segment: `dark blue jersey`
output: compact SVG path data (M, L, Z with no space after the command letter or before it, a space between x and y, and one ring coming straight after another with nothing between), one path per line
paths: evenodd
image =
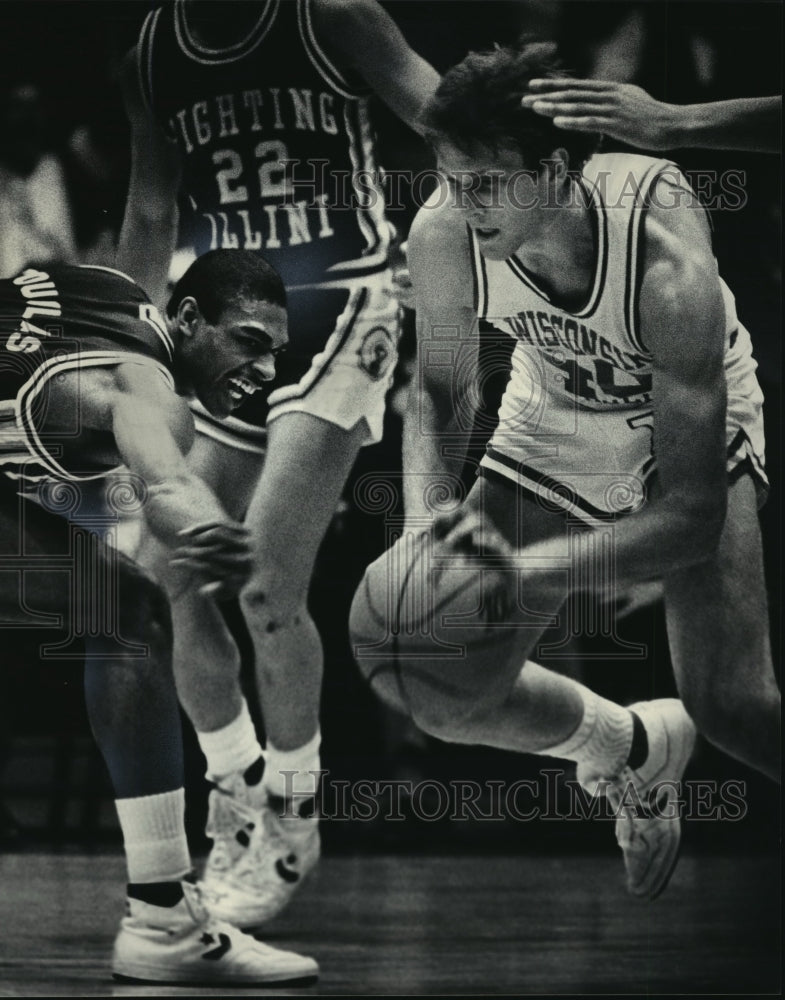
M185 4L181 1L151 13L144 24L137 49L141 88L150 110L183 151L180 246L190 246L199 254L215 247L257 249L277 268L289 290L379 270L386 262L390 239L374 151L374 138L368 114L367 92L335 67L324 52L314 30L310 0L272 0L259 4L259 17L241 41L223 48L209 48L199 43L189 28Z
M57 264L41 269L30 267L16 277L0 280L0 471L11 478L32 481L44 478L76 479L96 477L106 471L100 460L81 455L79 472L68 468L62 457L68 450L69 437L75 440L80 430L76 411L73 422L58 435L42 431L50 386L65 372L92 367L110 367L133 360L150 365L165 377L174 390L172 373L173 345L162 318L141 288L126 275L108 268Z

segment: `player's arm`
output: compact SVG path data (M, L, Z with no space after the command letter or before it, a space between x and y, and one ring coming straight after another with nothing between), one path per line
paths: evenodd
M247 529L231 519L207 485L189 469L184 457L192 445L194 433L193 420L187 405L149 366L129 363L110 369L81 372L79 394L83 420L111 428L121 460L145 485L147 492L144 513L151 530L173 552L173 556L197 571L201 583L225 596L236 591L245 581L251 564Z
M433 199L421 209L412 226L408 250L417 321L417 353L415 371L410 385L403 439L404 500L407 519L433 516L424 498L428 488L440 482L457 485L469 443L476 387L479 329L473 301L473 284L466 227L458 213L447 204L435 209Z
M375 0L315 0L313 14L316 33L341 69L349 68L360 74L363 79L397 116L416 131L421 131L418 117L426 101L431 97L439 83L439 76L429 63L412 50L392 18Z
M118 242L115 266L129 275L145 290L152 301L160 307L165 301L168 272L176 241L178 221L177 197L181 168L180 152L175 143L169 140L145 105L138 76L135 50L131 50L123 62L121 77L125 106L131 130L131 170L124 218Z
M727 478L725 449L726 387L724 371L725 335L725 311L716 264L712 254L706 215L701 208L656 208L652 205L646 220L646 261L640 297L641 335L653 356L653 448L657 463L658 486L654 497L639 511L619 519L614 530L615 585L619 590L642 579L662 579L672 572L708 560L716 550L724 522L727 498ZM532 569L532 584L547 586L547 574L540 572L554 559L572 558L574 581L583 581L583 587L604 591L608 581L597 580L590 564L592 545L581 546L578 552L568 553L566 540L560 538L529 547L522 553L524 573ZM564 581L553 580L557 592Z
M739 99L702 104L678 105L657 101L642 89L632 84L610 81L555 78L530 81L530 93L522 98L523 105L538 113L552 118L557 127L571 131L600 132L634 146L651 150L663 150L685 147L697 147L775 152L780 149L782 96Z

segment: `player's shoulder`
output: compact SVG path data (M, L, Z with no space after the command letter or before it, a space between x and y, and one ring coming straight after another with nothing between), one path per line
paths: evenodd
M322 43L326 43L331 55L338 57L338 62L345 61L346 53L356 47L358 38L383 31L384 14L377 0L310 0L309 13L316 35Z
M672 164L672 170L659 173L654 179L646 205L644 224L644 280L655 275L669 275L671 281L677 281L688 289L692 283L718 278L712 242L711 225L707 214L689 183L676 165Z
M678 326L682 317L698 308L708 310L711 302L717 302L722 294L720 277L713 251L710 228L704 211L698 207L675 204L667 206L654 197L648 207L644 221L643 258L640 262L641 272L640 300L643 313L657 313L660 320L667 317L673 326ZM670 194L666 188L662 193L663 198Z
M367 19L375 14L378 6L375 0L310 0L310 14L318 35L329 40L340 41L340 36L347 32L351 33L354 25Z
M466 224L461 214L452 203L453 197L446 182L440 181L437 187L420 208L412 224L409 237L409 250L429 254L434 254L439 257L446 253L456 260L465 255L468 261L469 247L468 234Z
M647 203L660 177L666 174L675 180L679 170L672 161L643 154L623 152L610 152L593 154L582 167L581 174L584 181L599 194L602 202L617 215L619 210L629 212Z
M408 239L408 254L412 280L416 287L426 286L439 297L444 296L462 302L466 294L470 294L472 283L471 251L467 226L461 214L451 203L451 196L446 184L442 182L420 209L413 222Z
M321 19L330 19L337 23L347 20L369 15L379 9L378 0L310 0L312 13Z
M139 306L149 304L150 300L148 295L136 281L126 273L111 266L92 264L54 265L51 270L53 280L57 283L62 283L63 289L72 299L83 304L85 309L103 312L126 312L130 308L133 313L137 315Z

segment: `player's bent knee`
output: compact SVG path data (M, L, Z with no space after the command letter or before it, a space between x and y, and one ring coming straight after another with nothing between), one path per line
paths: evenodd
M308 626L310 616L307 607L306 595L296 595L281 593L276 587L263 584L252 579L240 594L240 606L252 630L259 635L272 635L286 628Z
M412 707L412 719L423 732L444 742L466 743L471 732L474 714L469 699L448 700L418 697Z

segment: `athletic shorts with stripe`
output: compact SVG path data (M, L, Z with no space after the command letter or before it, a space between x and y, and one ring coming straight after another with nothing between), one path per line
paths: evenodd
M490 439L479 470L480 476L509 480L547 509L562 510L585 522L634 511L643 504L656 476L656 459L653 453L653 416L651 407L617 410L596 410L582 407L560 395L540 390L536 370L539 363L536 354L517 345L513 355L512 374L500 406L498 427ZM762 412L763 396L755 376L753 363L740 371L727 371L728 400L726 422L727 466L730 482L748 470L754 478L760 506L765 500L769 485L765 470L765 445ZM749 336L740 326L738 335Z
M399 331L399 309L389 269L333 286L288 290L289 348L276 362L277 377L269 386L269 393L259 393L227 420L216 421L197 404L192 405L197 431L241 450L262 451L264 447L264 424L290 412L308 413L348 431L364 419L367 426L366 445L381 440L386 398L396 366ZM325 343L325 329L333 330Z

